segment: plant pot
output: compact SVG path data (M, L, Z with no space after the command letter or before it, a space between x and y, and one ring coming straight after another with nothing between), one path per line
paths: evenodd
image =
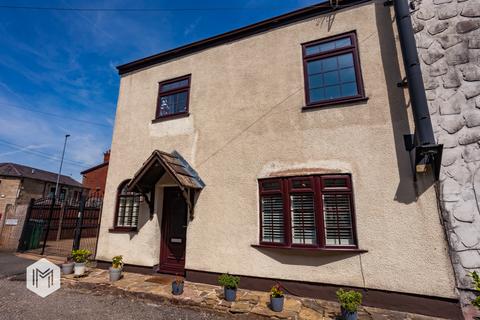
M64 263L61 265L62 273L65 274L69 274L73 273L74 263L72 262L67 262L69 263Z
M122 268L116 268L110 267L109 270L109 280L113 282L119 280L121 278Z
M276 312L280 312L283 310L284 302L284 297L274 297L270 296L270 306L272 310Z
M231 289L224 287L224 297L226 301L235 301L236 299L236 289Z
M86 269L86 263L75 263L74 266L74 273L76 276L80 276L84 274Z
M175 295L181 295L183 293L184 283L185 282L179 282L173 281L172 284L172 294Z
M348 311L343 308L341 308L341 318L345 320L357 320L357 312L352 312Z

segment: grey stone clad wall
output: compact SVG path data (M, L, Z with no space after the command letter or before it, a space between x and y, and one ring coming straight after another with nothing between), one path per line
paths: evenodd
M440 200L452 254L453 263L462 304L466 304L472 293L467 288L471 287L470 279L467 275L469 271L480 270L480 0L423 0L414 2L415 6L412 13L413 23L433 126L438 143L442 143L444 147L440 184Z

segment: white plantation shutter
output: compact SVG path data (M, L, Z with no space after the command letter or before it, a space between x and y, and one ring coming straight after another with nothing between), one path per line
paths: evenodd
M352 214L350 194L335 194L325 193L322 195L323 203L325 230L325 237L326 245L354 245L352 218Z
M124 181L121 185L119 194L118 195L117 223L116 226L119 227L137 227L138 223L139 210L140 198L140 194L133 192L128 192L126 188L128 181Z
M333 247L357 248L353 199L351 175L345 174L332 174L330 175L300 176L279 178L277 177L259 180L260 206L261 221L260 240L261 244L288 248L311 247L319 249Z
M317 243L316 238L315 208L314 205L314 193L298 193L290 195L291 210L292 244L302 244L313 245Z
M272 195L263 195L261 198L262 229L262 242L280 243L284 243L285 237L283 205L283 199L281 194L276 194Z

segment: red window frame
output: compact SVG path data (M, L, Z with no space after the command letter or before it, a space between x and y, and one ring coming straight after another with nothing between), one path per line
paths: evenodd
M191 74L183 76L174 78L159 82L158 94L157 101L155 120L154 121L176 118L189 115L189 104L190 96L191 78ZM162 97L178 93L183 93L181 92L186 92L187 94L185 111L173 113L166 115L160 115L160 111L161 99ZM169 84L183 80L187 80L187 85L178 88L162 91L162 87Z
M284 248L326 249L358 249L358 244L356 226L355 211L353 199L353 191L351 178L351 174L337 174L333 175L315 175L305 176L283 177L267 178L258 180L259 190L259 222L260 226L259 239L260 246L264 246ZM326 245L322 193L339 194L346 194L350 195L352 235L354 244L350 245ZM317 243L313 244L296 244L292 243L292 234L290 200L290 195L296 193L304 193L307 192L314 192L314 201ZM263 241L262 230L263 230L262 211L262 195L282 194L283 203L284 231L284 243L271 242ZM263 188L263 183L268 182L274 182L278 181L280 185L280 189L270 190ZM337 179L346 181L343 186L327 186L326 180ZM293 183L300 180L310 181L310 186L295 188Z
M304 43L302 45L303 64L305 96L306 105L303 109L307 109L333 105L366 100L360 62L358 48L358 44L356 31L352 31L350 32L344 33L329 37ZM324 100L313 102L310 99L310 90L308 78L308 71L307 66L308 62L330 57L337 56L346 53L352 53L358 94L354 96L342 97L334 99ZM330 50L315 54L308 55L306 52L307 48L321 44L337 40L350 37L351 45L349 46Z
M132 193L127 195L123 195L122 192L123 188L131 181L128 179L123 181L119 184L119 185L117 189L115 210L114 223L113 228L108 231L113 232L121 232L136 231L138 227L138 220L137 222L137 226L118 226L120 199L122 197L138 197L140 202L141 193ZM138 215L140 215L140 206L139 209ZM138 216L137 219L139 218Z

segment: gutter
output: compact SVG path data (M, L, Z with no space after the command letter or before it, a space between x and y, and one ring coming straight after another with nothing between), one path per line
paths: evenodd
M419 173L425 173L432 170L434 174L435 181L438 181L441 164L443 145L436 144L429 111L424 85L410 14L410 10L408 0L393 0L396 19L407 82L415 125L415 134L406 136L405 137L406 148L411 154L412 163L415 168L415 179Z
M290 12L271 18L233 30L166 51L147 57L120 65L116 67L120 76L132 72L155 65L211 48L222 45L274 29L297 22L317 17L321 15L329 14L358 5L372 2L372 0L338 0L337 5L340 7L332 6L330 1L324 1L317 4Z

